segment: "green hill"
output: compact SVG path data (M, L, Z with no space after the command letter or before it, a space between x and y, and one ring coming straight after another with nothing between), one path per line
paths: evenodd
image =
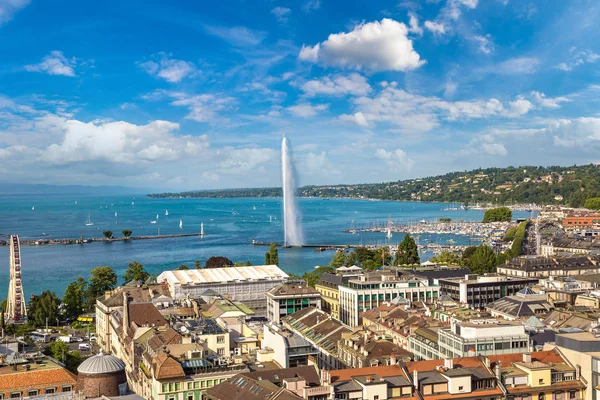
M560 166L544 167L531 166L481 169L462 172L452 172L444 175L384 183L332 185L322 186L306 186L298 189L298 195L305 197L352 198L388 200L439 201L444 202L509 204L558 204L576 207L582 206L587 198L600 197L600 166L591 164L582 166L558 167ZM211 190L148 195L154 197L194 197L217 198L246 197L281 197L281 188L249 188L243 189Z

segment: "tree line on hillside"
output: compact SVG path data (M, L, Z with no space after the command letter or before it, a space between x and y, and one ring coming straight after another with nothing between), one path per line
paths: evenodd
M317 186L306 186L298 189L298 195L306 197L345 198L365 198L387 200L459 202L464 204L487 203L503 205L532 203L539 204L562 204L574 207L583 207L587 199L600 197L600 166L590 164L579 166L557 166L545 167L531 166L479 169L461 172L453 172L443 175L399 181L368 184L356 184ZM150 197L197 197L220 198L245 197L281 197L281 188L270 188L211 190L176 193L151 194Z

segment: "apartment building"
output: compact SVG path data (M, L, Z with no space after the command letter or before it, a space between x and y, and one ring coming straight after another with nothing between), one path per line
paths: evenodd
M399 297L411 301L429 303L435 302L439 293L439 285L430 285L427 278L405 277L400 277L393 271L378 271L371 273L367 273L359 277L349 279L347 284L339 287L339 301L340 321L349 326L354 327L362 324L362 313L377 307L382 303L391 301Z
M504 275L523 278L545 278L551 276L574 276L592 273L600 273L600 256L594 255L583 256L579 255L578 256L560 257L549 257L523 256L509 260L504 264L497 267L497 272Z
M321 308L321 293L308 285L304 281L293 283L285 283L274 287L265 294L267 299L267 318L274 323L279 323L281 319L286 316L308 307L312 307Z

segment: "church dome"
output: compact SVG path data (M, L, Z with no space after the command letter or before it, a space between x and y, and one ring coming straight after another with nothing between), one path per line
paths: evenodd
M81 363L78 368L78 373L89 374L102 374L120 372L125 370L125 363L117 357L101 352L98 354L90 357Z

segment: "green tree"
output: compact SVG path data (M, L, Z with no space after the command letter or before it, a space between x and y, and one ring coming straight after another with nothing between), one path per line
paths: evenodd
M497 262L497 258L495 253L493 249L486 245L480 245L473 254L471 262L472 267L471 268L472 273L477 274L483 274L497 271L496 270Z
M596 210L600 210L600 197L596 197L594 198L587 198L589 199L585 200L584 207L588 209Z
M459 265L463 267L468 268L472 270L472 257L475 252L478 248L475 246L470 246L466 248L465 249L462 254L459 261Z
M265 265L271 265L271 253L267 251L265 254Z
M270 245L270 251L269 249L270 257L270 264L279 266L278 250L274 242L271 242Z
M514 240L517 229L518 228L514 226L510 226L505 233L504 238L503 236L503 241L508 242L512 241Z
M395 265L399 265L420 264L420 258L418 252L418 248L416 243L410 235L406 234L403 240L399 245L398 250L396 254Z
M313 287L318 283L321 277L325 273L335 273L335 268L327 266L321 266L317 268L310 272L304 273L302 277L307 283L309 285Z
M90 271L90 279L89 277L86 293L86 310L89 311L93 310L96 300L99 296L103 295L105 291L115 289L117 282L117 275L110 266L101 266L95 268Z
M28 319L38 327L45 326L47 319L49 323L55 322L59 315L59 311L60 301L54 292L46 290L38 296L33 296L29 303L28 312Z
M229 259L225 257L221 256L212 256L207 260L205 264L205 268L217 268L230 267L234 265L232 261Z
M138 281L144 282L151 276L145 270L142 264L136 261L133 261L128 264L128 268L123 277L126 284L127 283L133 281L133 280Z
M83 277L79 276L76 281L71 282L67 287L62 301L63 307L63 313L66 318L70 319L74 319L85 311L85 299L87 283Z
M460 258L458 254L457 253L444 250L438 255L431 258L430 261L438 264L459 265Z
M189 270L189 268L185 265L180 265L180 266L175 269L177 270Z
M132 231L130 230L123 230L122 232L123 236L127 239L132 235Z
M58 341L53 342L48 345L44 351L44 353L52 357L57 360L62 361L66 361L66 358L69 353L70 349L68 344L62 341L56 340Z
M239 267L252 266L252 264L249 260L245 261L243 261L239 260L241 261L236 261L234 264L235 267Z
M489 209L484 212L484 217L482 222L486 223L487 222L510 222L512 218L512 214L511 210L507 207L500 207L496 208Z
M110 239L113 237L113 232L109 230L105 230L107 231L103 231L103 234L105 238Z
M195 267L196 269L200 269L202 268L200 260L195 260Z
M344 265L346 262L347 257L344 251L336 251L331 260L329 264L329 266L333 267L334 268L338 268Z

